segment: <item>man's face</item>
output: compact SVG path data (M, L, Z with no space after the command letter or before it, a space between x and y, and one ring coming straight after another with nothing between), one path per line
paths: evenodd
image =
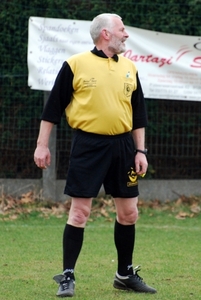
M108 48L108 49L112 51L113 53L118 54L125 52L126 48L125 47L125 42L126 40L129 36L126 31L123 23L121 19L117 18L114 18L114 25L111 31L110 30L111 37L109 41Z

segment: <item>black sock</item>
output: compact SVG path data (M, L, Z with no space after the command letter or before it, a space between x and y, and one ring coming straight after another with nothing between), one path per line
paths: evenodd
M63 235L63 270L65 271L69 270L70 274L74 272L75 265L80 252L82 247L84 234L84 228L75 227L71 225L67 224L66 224Z
M117 251L118 262L118 266L117 271L119 275L124 276L131 275L133 274L132 259L134 247L135 239L135 224L133 225L122 225L116 221L115 223L114 234L114 238Z

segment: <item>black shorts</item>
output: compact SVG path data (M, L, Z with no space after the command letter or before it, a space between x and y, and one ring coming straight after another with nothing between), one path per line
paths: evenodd
M133 137L132 139L131 132L113 136L102 135L84 132L80 130L75 130L72 142L67 179L64 193L72 197L87 198L93 198L97 196L100 189L103 183L106 194L110 195L113 197L130 198L138 196L138 185L137 176L135 172L135 167L134 163L135 155Z

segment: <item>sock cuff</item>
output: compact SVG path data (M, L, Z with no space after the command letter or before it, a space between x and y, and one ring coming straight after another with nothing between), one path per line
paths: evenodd
M126 276L122 276L118 274L120 273L116 272L116 277L120 279L128 279L130 277Z
M74 269L65 269L63 272L63 274L68 273L72 274L73 276L74 272Z
M68 224L66 224L65 229L65 234L68 234L68 237L74 240L80 240L81 237L82 239L84 232L84 228L76 227L72 225Z
M116 219L115 224L115 229L118 230L118 233L123 235L125 234L129 234L127 235L132 234L133 234L133 232L135 229L135 224L131 225L124 225L120 224Z

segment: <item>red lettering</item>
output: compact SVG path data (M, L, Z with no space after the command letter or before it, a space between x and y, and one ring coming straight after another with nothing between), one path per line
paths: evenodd
M131 61L138 62L155 63L157 63L159 68L160 67L161 67L165 65L165 64L169 65L172 64L172 57L169 58L169 59L157 57L154 57L152 54L148 55L133 55L131 48L124 53L124 56L131 60Z
M138 61L140 61L145 62L146 61L146 57L142 55L140 56L139 57Z
M151 62L151 57L152 59L153 55L148 55L146 61L147 62Z
M155 57L151 59L151 62L158 63L159 63L159 58L157 57Z
M131 53L132 55L132 50L128 50L122 55L130 59Z
M161 67L166 64L167 60L165 58L161 58L160 62L159 67Z
M137 62L138 60L138 55L133 55L132 57L132 50L130 49L131 50L127 50L124 54L124 56L128 58L132 61L133 61Z
M171 56L166 62L166 63L170 65L171 63L172 65L172 60L171 62L172 58Z
M201 56L199 57L195 57L193 61L195 64L194 64L189 65L193 68L201 68Z
M131 62L132 61L136 61L135 62L139 61L138 56L139 55L134 55L130 57Z

